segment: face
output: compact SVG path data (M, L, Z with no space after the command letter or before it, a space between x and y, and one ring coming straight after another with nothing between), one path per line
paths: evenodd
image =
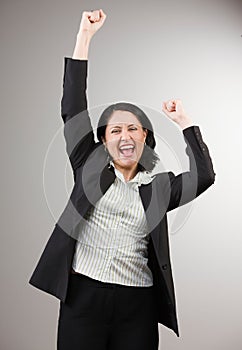
M108 123L106 127L105 136L104 142L109 152L113 159L114 164L118 168L122 168L131 169L138 165L137 164L142 154L146 137L148 133L147 129L144 130L141 124L137 118L134 114L128 111L114 111L110 118Z

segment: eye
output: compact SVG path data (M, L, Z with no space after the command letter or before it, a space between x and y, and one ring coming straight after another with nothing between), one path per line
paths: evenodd
M136 127L132 127L132 128L129 129L131 130L137 130L137 128Z
M119 131L120 130L115 129L117 130L112 130L111 133L115 133Z

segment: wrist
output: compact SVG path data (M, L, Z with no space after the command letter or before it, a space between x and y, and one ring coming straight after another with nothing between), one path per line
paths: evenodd
M187 124L181 125L181 129L183 130L189 127L194 125L194 122L193 124L192 122Z
M193 125L194 125L194 124L191 118L187 116L185 116L185 117L181 119L178 123L182 130L184 130L184 129Z
M79 31L76 37L76 38L79 42L80 40L84 42L89 44L92 38L93 35L94 34L87 30L79 30Z
M89 44L90 44L91 39L90 35L88 35L85 33L79 32L76 39L76 42L72 58L77 59L88 59Z

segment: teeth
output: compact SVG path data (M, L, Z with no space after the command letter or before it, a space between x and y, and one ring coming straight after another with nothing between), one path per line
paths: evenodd
M133 146L123 146L119 148L122 150L123 149L132 149L135 147Z

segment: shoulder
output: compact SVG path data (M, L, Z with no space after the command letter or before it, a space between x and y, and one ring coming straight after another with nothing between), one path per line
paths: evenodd
M171 171L164 171L166 172L161 172L150 175L150 176L152 179L152 184L158 188L161 189L165 189L167 185L170 185L170 183L173 177L175 176L173 172Z
M163 171L165 172L161 172L153 174L151 176L153 179L159 182L161 182L165 180L170 179L170 178L173 174L173 172L171 171Z

